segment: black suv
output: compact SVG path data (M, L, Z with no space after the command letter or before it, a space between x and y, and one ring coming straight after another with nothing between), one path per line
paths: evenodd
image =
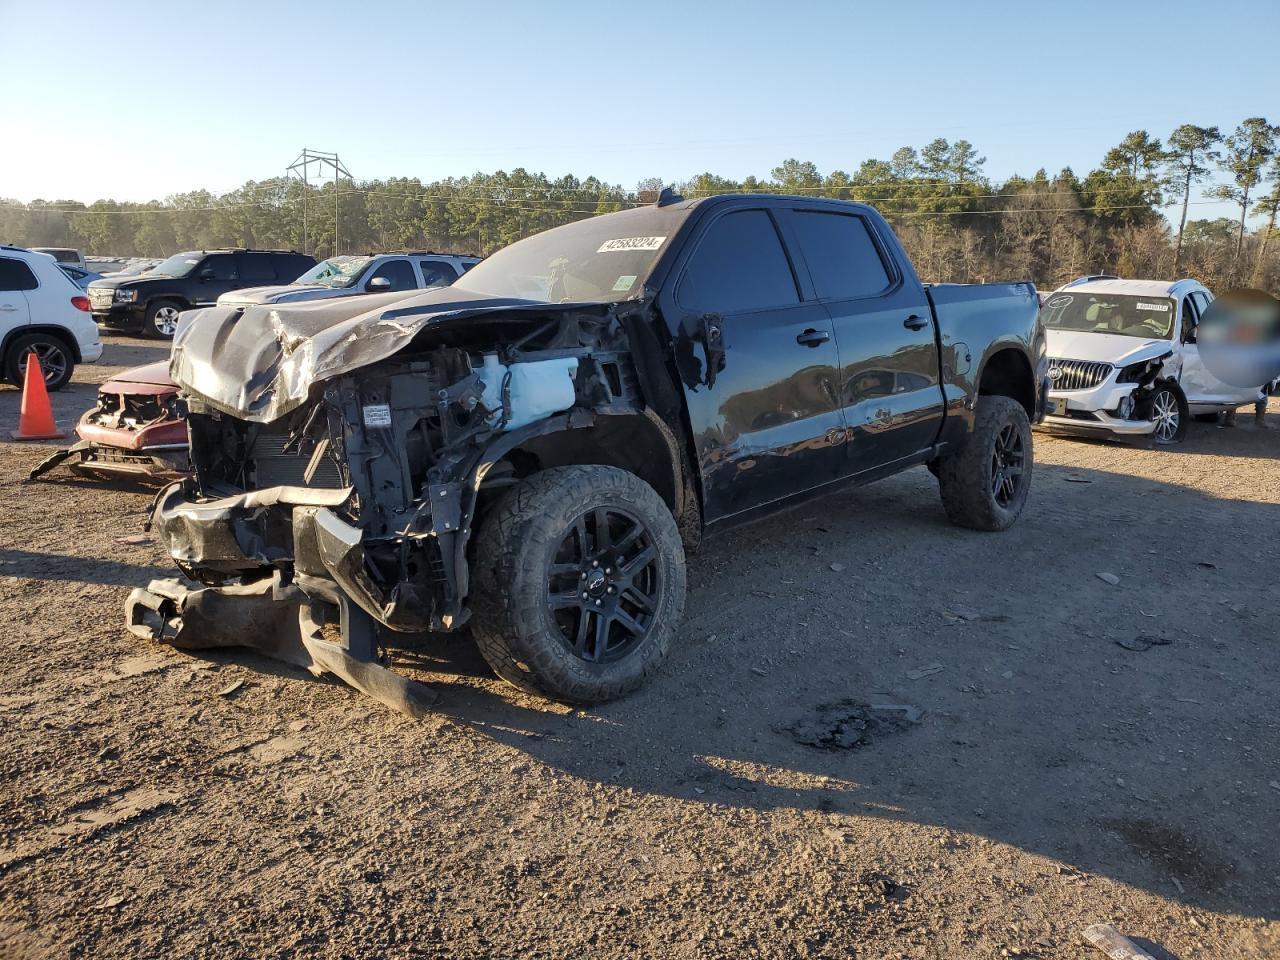
M220 295L236 289L291 282L316 264L314 257L291 251L268 251L241 249L184 252L173 255L146 273L139 276L92 281L87 290L94 319L102 326L141 330L152 336L171 340L176 331L179 312L185 310L214 304Z

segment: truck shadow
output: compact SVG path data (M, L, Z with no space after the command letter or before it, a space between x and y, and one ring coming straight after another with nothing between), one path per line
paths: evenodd
M1280 757L1272 719L1280 656L1273 640L1280 604L1261 572L1274 560L1280 505L1218 499L1187 487L1105 471L1039 465L1031 500L1019 525L999 536L960 531L946 523L932 479L922 470L822 501L709 543L693 560L687 621L663 673L630 698L587 710L569 710L493 682L471 644L427 644L397 652L398 667L440 689L443 715L570 776L696 803L767 810L787 807L814 815L814 830L835 825L855 837L867 817L931 826L958 837L983 837L1197 906L1280 919L1273 855L1280 817L1274 776ZM925 711L921 722L859 725L858 703L912 704ZM1114 586L1095 574L1119 576Z

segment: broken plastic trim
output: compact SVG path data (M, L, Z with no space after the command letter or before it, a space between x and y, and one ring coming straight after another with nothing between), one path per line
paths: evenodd
M317 676L329 673L393 709L419 719L427 714L439 695L429 687L414 682L372 660L371 626L363 613L339 603L342 643L326 640L315 608L296 587L282 586L278 578L251 583L191 589L177 579L151 581L146 588L134 588L125 603L126 626L136 636L188 650L246 647L272 658L303 667Z

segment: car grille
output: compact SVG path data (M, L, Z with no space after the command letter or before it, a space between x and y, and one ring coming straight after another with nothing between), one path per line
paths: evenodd
M108 309L113 303L114 289L91 289L87 291L92 309Z
M294 448L284 449L289 440L288 435L262 432L255 439L249 456L255 466L254 477L256 486L261 489L277 486L305 486L336 489L344 486L338 466L332 456L323 456L309 484L306 480L305 474L311 458L310 453L301 456Z
M1098 386L1109 376L1113 369L1113 365L1105 362L1095 362L1066 359L1051 359L1049 361L1049 374L1051 382L1051 389L1060 391L1088 389Z

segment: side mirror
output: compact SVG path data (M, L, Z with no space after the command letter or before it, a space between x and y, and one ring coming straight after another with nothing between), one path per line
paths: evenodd
M368 283L366 288L370 291L385 291L390 289L391 283L387 277L381 276L372 278Z
M207 281L215 279L215 271L211 268L203 268L199 274L199 278L203 281Z

